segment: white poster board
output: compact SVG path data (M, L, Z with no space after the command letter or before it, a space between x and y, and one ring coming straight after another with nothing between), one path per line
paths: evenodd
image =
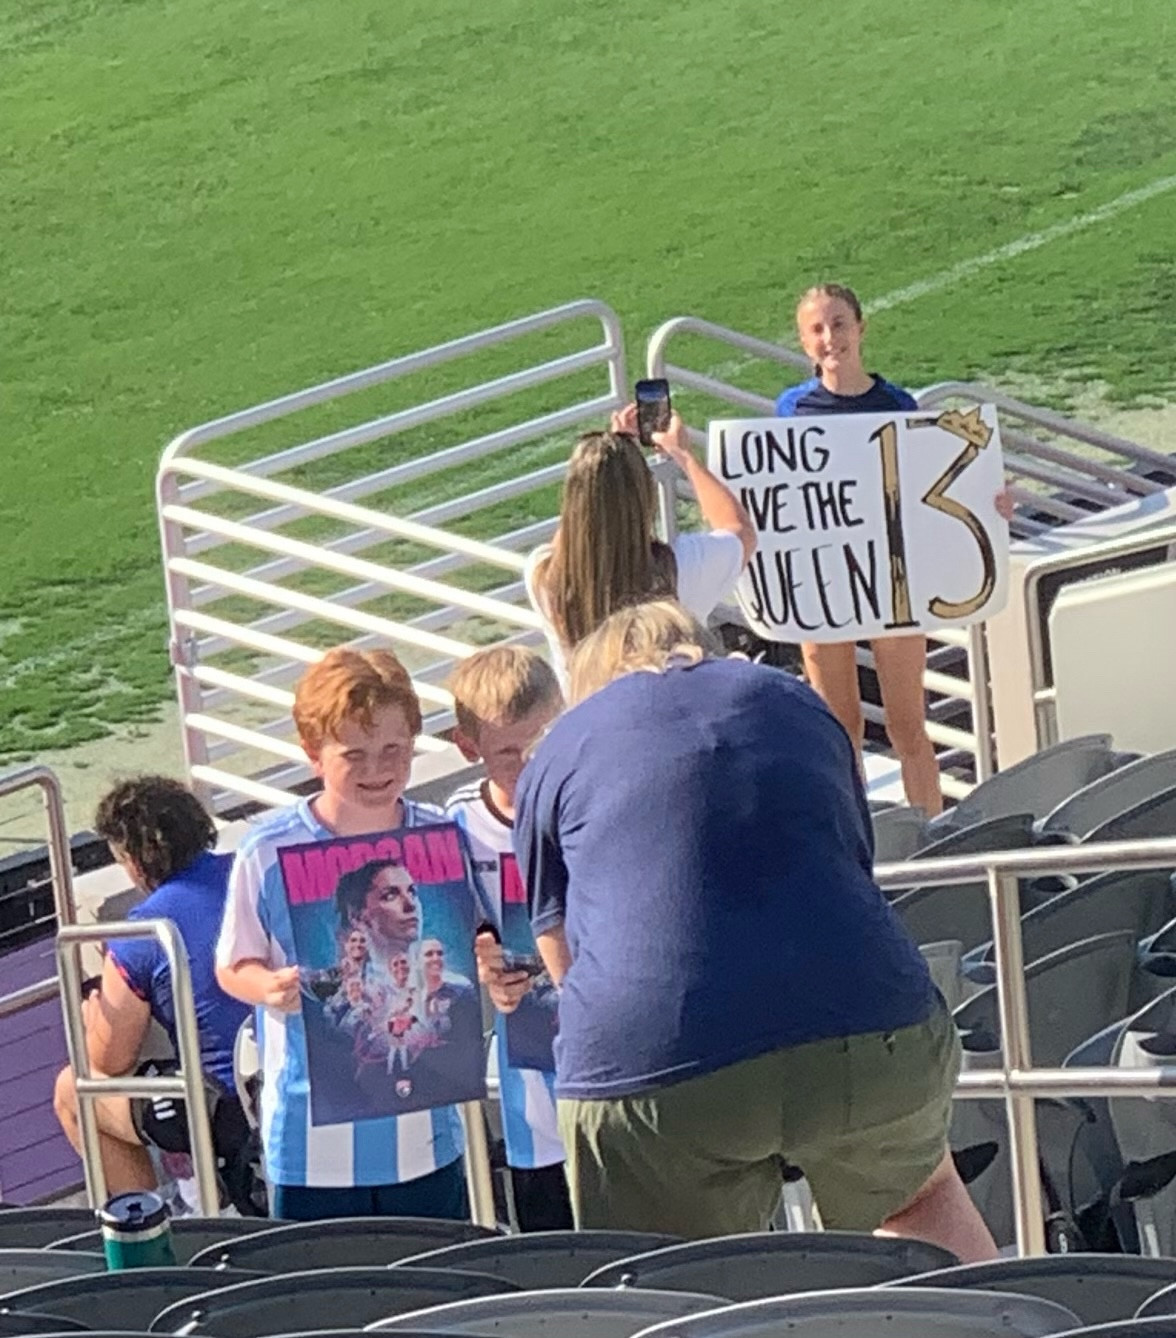
M714 420L709 425L709 466L741 499L758 531L758 549L737 585L737 596L750 628L764 639L789 642L842 642L967 624L985 619L1003 606L1007 596L1008 526L995 507L1004 479L996 409L988 404L974 409L773 419Z

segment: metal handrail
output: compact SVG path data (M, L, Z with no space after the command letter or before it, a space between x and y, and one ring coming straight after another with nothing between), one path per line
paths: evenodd
M52 768L39 764L34 764L0 775L0 798L34 786L41 789L48 828L47 846L56 919L58 926L73 925L77 919L69 838L60 783ZM14 1014L56 997L58 985L56 977L51 977L0 997L0 1018Z
M90 926L72 925L59 930L56 942L56 956L61 987L61 1001L71 1067L74 1073L87 1193L92 1207L101 1208L107 1197L95 1101L108 1096L184 1099L192 1159L202 1214L215 1217L219 1210L215 1154L206 1102L195 1008L187 951L177 926L169 919L149 919ZM88 944L151 937L161 945L167 958L172 990L179 1072L172 1077L93 1076L82 1017L82 986L81 949Z
M1124 869L1164 869L1176 867L1176 839L1165 838L1021 850L921 860L879 866L875 871L876 881L885 891L986 879L992 915L996 986L1001 1037L1001 1068L960 1074L956 1095L967 1098L1004 1096L1008 1118L1014 1215L1018 1252L1022 1255L1044 1254L1046 1250L1034 1101L1039 1097L1080 1096L1090 1097L1125 1096L1176 1097L1176 1065L1138 1072L1087 1067L1063 1068L1033 1067L1031 1054L1018 882L1018 876L1061 872L1093 873Z
M1077 568L1100 562L1109 562L1152 548L1176 544L1176 519L1169 519L1111 539L1039 558L1031 563L1025 574L1024 593L1027 644L1029 653L1036 744L1039 749L1056 742L1056 731L1052 708L1054 696L1045 661L1046 638L1041 615L1041 584L1044 577L1072 568Z

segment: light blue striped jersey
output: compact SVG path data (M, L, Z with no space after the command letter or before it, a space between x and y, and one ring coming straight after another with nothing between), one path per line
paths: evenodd
M448 1106L391 1117L317 1126L311 1124L305 1027L301 1014L260 1006L256 1010L257 1032L263 1067L260 1128L269 1181L286 1186L338 1187L395 1184L419 1178L455 1161L463 1151L462 1125L456 1107ZM240 843L230 876L228 897L217 950L217 964L228 967L252 957L275 969L296 962L291 920L276 852L284 846L332 839L334 835L315 818L305 797L292 806L266 814ZM414 826L443 819L440 808L403 800L405 826Z
M508 1165L522 1170L562 1163L564 1150L557 1127L553 1072L512 1067L507 1060L505 1017L501 1014L496 1017L497 1067ZM501 855L513 856L510 821L488 805L481 782L474 782L457 790L446 803L446 815L459 823L466 832L487 905L500 929L502 921Z

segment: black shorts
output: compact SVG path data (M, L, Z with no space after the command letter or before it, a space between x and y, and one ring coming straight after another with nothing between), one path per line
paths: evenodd
M152 1145L167 1153L191 1153L191 1147L184 1100L170 1097L148 1098L130 1098L130 1111L132 1124L139 1139L144 1145ZM236 1095L229 1095L219 1083L205 1075L204 1088L214 1148L221 1159L248 1143L250 1130L242 1105ZM175 1060L146 1061L136 1071L137 1076L172 1076L180 1067Z

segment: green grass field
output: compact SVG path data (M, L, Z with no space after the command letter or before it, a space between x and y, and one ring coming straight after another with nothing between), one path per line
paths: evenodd
M0 14L0 161L4 316L0 329L0 757L100 736L113 723L150 717L170 690L151 482L162 445L185 426L333 375L585 294L605 298L623 317L635 373L641 340L663 318L686 310L767 337L788 331L793 296L815 278L838 277L875 298L1153 185L1151 198L879 314L870 337L873 364L911 385L949 376L1032 377L1061 402L1070 386L1100 382L1122 404L1173 398L1174 261L1176 145L1176 9L1170 0L963 0L844 0L832 10L710 2L538 5L512 0L349 0L7 0Z

